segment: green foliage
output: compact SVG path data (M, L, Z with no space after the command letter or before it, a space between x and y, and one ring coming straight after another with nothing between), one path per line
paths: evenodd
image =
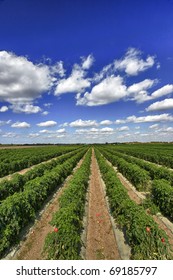
M99 165L103 178L105 182L111 210L113 216L125 232L126 238L127 236L127 241L131 247L131 259L152 259L172 259L172 255L170 247L166 233L162 230L158 228L158 225L154 221L151 216L147 215L143 207L138 205L129 198L126 191L121 183L118 179L116 174L112 167L108 165L103 157L102 158L100 154L97 150L96 154Z
M65 190L60 198L60 208L53 216L51 223L58 231L56 232L49 233L45 241L45 247L44 249L47 255L48 259L54 259L71 260L81 259L80 253L82 244L81 238L81 234L83 226L83 218L85 205L86 195L86 191L87 191L90 172L91 154L91 149L86 156L81 166L75 173L70 181L68 182L68 186Z
M23 192L13 194L1 202L0 207L0 256L2 256L11 245L16 243L18 238L21 231L29 222L33 220L35 216L37 211L41 208L43 204L51 193L57 188L72 171L78 162L86 152L86 148L80 151L71 157L62 164L57 166L50 171L45 173L42 177L35 178L35 179L30 181L25 184Z
M173 218L173 190L172 186L170 186L169 182L163 179L161 180L154 180L152 183L152 190L151 195L152 193L152 199L155 204L158 205L162 213L167 216L172 220Z

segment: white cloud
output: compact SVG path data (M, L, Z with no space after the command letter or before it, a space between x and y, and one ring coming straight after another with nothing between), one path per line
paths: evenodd
M7 125L11 123L11 120L7 120L9 121L0 121L0 126Z
M109 120L104 120L100 122L100 125L109 125L113 124L113 122Z
M3 106L0 108L0 112L4 112L8 111L8 107L7 106Z
M86 92L82 98L79 94L77 97L77 105L97 106L100 105L108 104L119 100L123 98L127 95L126 87L123 83L123 78L119 76L112 76L107 78L106 78L98 84L93 87L91 91L91 93Z
M128 50L123 58L119 60L115 60L114 65L115 69L118 70L123 70L129 75L138 75L140 71L141 72L144 71L153 66L155 62L155 60L154 56L148 56L145 61L141 58L142 52L134 48L129 48L129 50Z
M94 57L91 55L90 54L87 58L83 57L82 56L83 63L82 64L82 68L88 70L92 65L94 61Z
M70 127L85 127L98 126L97 122L94 120L83 120L79 119L75 121L74 121L69 124Z
M128 131L129 129L129 127L127 126L123 126L119 128L118 127L118 131Z
M83 62L84 66L81 66L77 64L74 65L72 71L71 75L67 78L62 79L58 81L55 91L55 95L58 96L65 93L76 93L83 92L86 88L90 86L90 79L88 78L86 78L86 72L85 70L88 65L89 68L90 60L92 59L88 58Z
M16 133L10 132L6 132L6 133L2 135L2 137L9 138L16 138L18 135Z
M31 104L14 104L9 107L14 111L12 112L19 113L34 114L35 114L42 111L42 110L39 106L35 106Z
M54 104L52 103L47 103L43 104L45 107L49 108Z
M52 127L58 124L56 123L58 122L52 121L45 121L47 122L42 122L37 124L37 126L42 127Z
M34 64L25 57L16 55L10 52L0 51L0 99L8 102L14 104L18 103L22 104L31 103L34 99L39 97L42 93L48 91L51 87L52 83L49 68L48 66L41 64Z
M151 99L150 95L149 97L148 94L147 89L151 88L154 85L158 82L155 78L155 80L145 79L144 81L137 83L134 84L128 87L127 92L128 90L128 97L130 100L134 100L138 102L136 103L141 103L143 102Z
M48 111L44 111L43 110L42 115L46 116L50 113Z
M28 138L36 138L40 136L40 134L38 133L30 133L28 136Z
M151 95L151 99L154 99L159 98L166 95L173 93L173 85L171 84L167 84L169 85L166 85L152 93Z
M170 98L171 99L167 99L160 101L156 102L152 104L147 108L146 107L146 111L151 111L166 110L173 109L173 97L172 99Z
M59 129L55 131L58 133L66 133L66 131L63 127L63 129Z
M47 133L45 134L52 133L52 131L44 129L45 130L40 130L39 133L45 133L43 134Z
M159 126L159 124L155 124L148 127L151 129L157 129Z
M59 127L66 127L70 124L67 122L64 123L59 125Z
M60 61L55 64L56 65L51 66L50 70L52 75L58 74L61 78L65 76L65 72L66 72L63 65L63 61Z
M13 123L11 126L11 127L16 128L29 128L30 126L30 124L26 122L15 122L17 123Z
M156 122L169 121L173 121L173 116L172 116L169 114L162 114L158 115L151 115L140 117L136 117L135 115L127 117L126 119L122 120L116 120L115 123L116 124L132 122L134 123L151 122Z
M105 128L97 129L99 128L83 129L77 129L75 133L75 134L87 136L86 135L94 136L93 135L101 136L102 135L112 135L114 131L114 129L109 127L103 127Z

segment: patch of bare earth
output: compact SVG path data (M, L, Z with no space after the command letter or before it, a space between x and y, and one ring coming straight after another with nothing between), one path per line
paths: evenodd
M115 237L112 226L111 221L106 202L100 175L98 166L93 150L92 153L91 174L89 187L88 206L87 230L86 245L86 253L85 260L96 260L103 259L110 260L117 259L115 260L121 259L119 253Z
M46 259L46 257L43 252L44 245L45 239L48 233L52 231L53 231L53 227L49 224L52 219L53 213L55 213L59 208L59 199L63 192L68 186L68 182L73 175L73 174L69 176L68 177L63 185L57 192L52 200L47 206L43 212L43 213L39 219L32 228L25 241L23 242L22 243L20 248L13 257L9 258L11 259L26 260L41 260ZM81 159L75 169L73 173L80 167L83 161L83 159Z

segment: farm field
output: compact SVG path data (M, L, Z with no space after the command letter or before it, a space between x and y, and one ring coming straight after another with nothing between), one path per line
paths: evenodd
M68 260L72 259L95 260L103 259L112 260L136 259L162 260L173 260L173 148L171 144L154 143L150 144L115 144L93 145L70 145L20 148L0 150L1 167L0 196L0 257L7 260L12 259L55 259ZM27 167L26 172L20 171Z

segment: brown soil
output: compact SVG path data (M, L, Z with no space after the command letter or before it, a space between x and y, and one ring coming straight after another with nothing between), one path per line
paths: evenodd
M114 259L118 260L120 257L112 226L108 209L106 205L106 201L104 195L103 186L102 184L98 166L94 153L94 150L92 152L91 175L89 189L88 215L87 233L86 248L86 260L95 260L104 259L109 260Z
M31 231L28 235L26 239L21 246L21 247L17 253L11 258L9 259L28 260L41 260L46 259L46 257L43 253L44 244L45 240L46 237L49 232L53 231L53 226L50 225L50 221L52 220L53 213L55 213L59 208L59 198L63 192L68 186L68 182L73 175L73 174L69 176L68 177L62 187L56 194L53 199L45 209L43 213L40 218L33 227ZM73 173L81 166L83 159L81 159L78 164Z
M141 192L138 192L135 188L121 173L117 173L117 175L119 179L126 189L127 189L128 193L128 194L131 199L132 200L138 204L141 204L142 202L145 198L145 194L141 194ZM158 224L159 228L165 231L168 237L170 245L173 250L173 230L169 230L171 229L166 225L167 221L165 224L162 220L162 219L155 215L151 215L150 211L146 210L147 214L152 216L155 222ZM115 171L116 173L116 169L114 166Z
M13 178L13 175L18 174L23 175L30 170L42 164L45 164L49 162L57 159L61 157L62 156L64 155L61 155L57 157L54 157L46 161L43 161L37 164L33 165L32 166L21 170L11 174L3 177L1 179L0 177L0 181L5 180L3 179L10 180ZM70 152L69 153L70 155Z

